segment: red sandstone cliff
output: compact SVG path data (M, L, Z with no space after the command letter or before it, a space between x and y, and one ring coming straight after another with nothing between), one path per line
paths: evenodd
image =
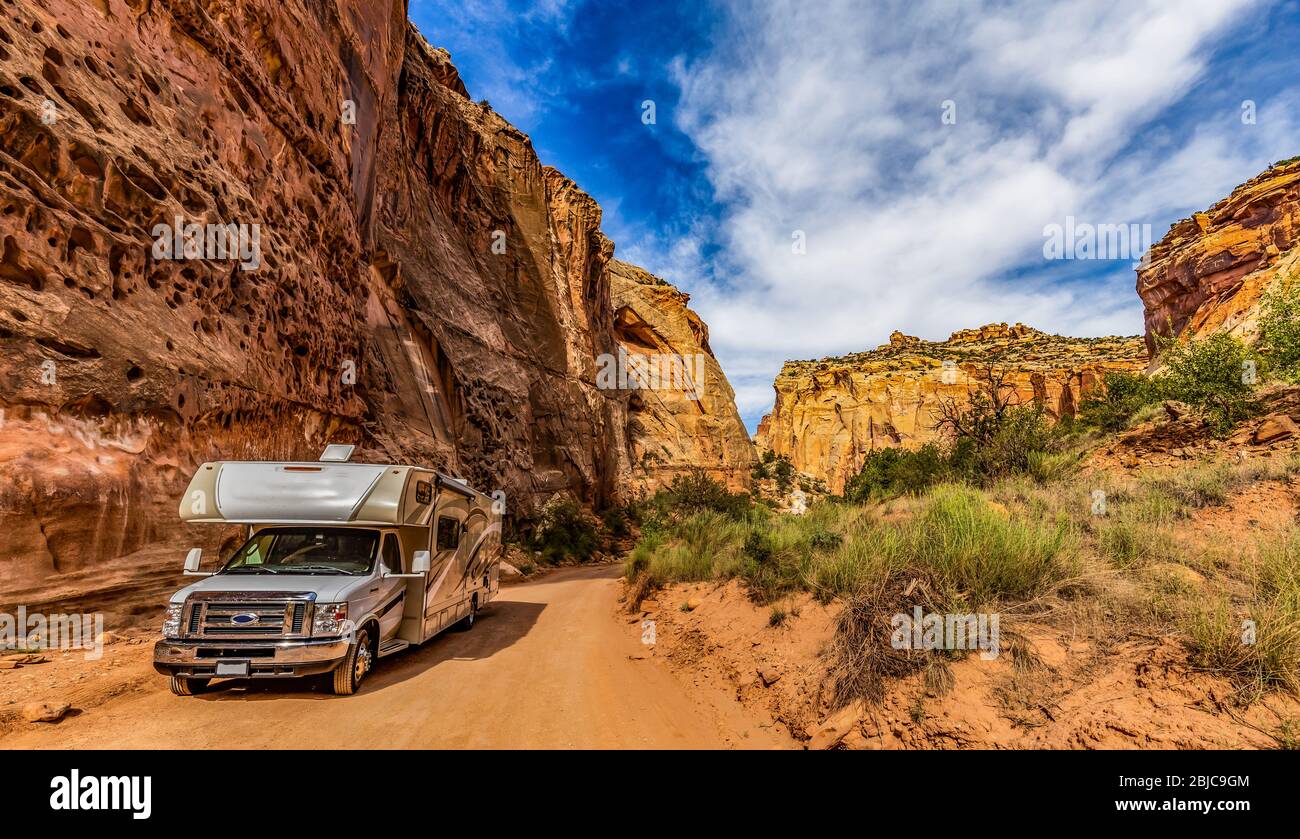
M614 247L600 231L601 209L571 181L540 163L527 137L470 97L445 52L429 47L407 22L402 0L8 0L0 6L0 575L7 587L89 567L167 539L197 540L176 526L176 499L192 466L210 458L314 459L327 441L358 442L366 459L424 462L464 475L485 489L505 489L512 513L559 489L599 506L622 492L633 456L627 393L595 386L595 358L618 348L608 266ZM161 259L154 230L179 218L186 224L257 224L261 259L252 271L224 258Z

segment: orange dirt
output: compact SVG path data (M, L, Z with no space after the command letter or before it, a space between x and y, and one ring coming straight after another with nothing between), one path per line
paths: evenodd
M651 659L617 611L618 567L602 566L557 570L540 581L506 588L469 633L447 633L419 648L383 660L355 697L329 695L322 680L225 681L192 698L175 697L150 664L154 631L132 630L129 640L108 645L103 659L87 662L80 653L52 655L50 662L0 672L0 747L9 748L425 748L781 748L795 744L763 714L752 712L712 685L684 686L664 665ZM74 710L59 723L26 723L19 716L24 703L69 702Z

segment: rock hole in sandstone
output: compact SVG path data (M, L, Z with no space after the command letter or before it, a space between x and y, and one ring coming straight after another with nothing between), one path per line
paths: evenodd
M70 358L82 360L91 360L98 359L102 356L97 349L52 338L45 337L36 339L36 343L54 352Z
M74 140L69 146L69 156L73 163L82 174L98 179L102 179L104 175L103 167L99 160L85 147Z
M44 53L45 60L55 65L60 67L64 66L64 58L61 52L56 48L51 46L46 49Z
M0 85L0 94L8 98L19 100L23 99L23 94L17 89L10 85L4 84L6 85Z
M133 365L127 370L126 375L127 380L133 382L139 381L143 376L143 370L138 366Z
M65 409L70 413L90 418L102 418L108 416L112 410L112 404L102 397L96 394L89 394L66 405Z
M16 321L23 322L28 322L28 317L22 312L16 309L11 309L10 311L12 316Z
M8 61L11 56L9 52L2 47L0 47L0 61Z
M153 122L149 117L130 97L119 103L119 107L125 115L135 123L148 127L153 127Z
M35 78L30 76L22 76L19 80L21 84L34 92L43 96L46 94Z
M38 20L33 20L30 27L33 33L39 34L43 32L44 28L43 24Z
M65 40L69 40L71 37L67 30L63 26L62 24L56 24L55 29L59 36L65 39Z
M26 285L36 291L43 291L44 281L44 274L37 269L26 266L22 262L22 253L13 236L6 236L3 243L3 254L0 258L0 278L17 284Z
M57 93L72 106L75 111L97 131L103 131L105 124L92 105L75 94L69 92L62 88L58 88Z

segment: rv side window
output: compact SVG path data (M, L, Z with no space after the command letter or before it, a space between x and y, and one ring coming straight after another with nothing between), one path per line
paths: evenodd
M383 562L390 572L395 573L404 573L402 557L401 551L396 537L390 533L384 536L383 551Z
M458 521L449 517L438 517L436 546L438 551L453 550L458 546L460 531L460 525Z

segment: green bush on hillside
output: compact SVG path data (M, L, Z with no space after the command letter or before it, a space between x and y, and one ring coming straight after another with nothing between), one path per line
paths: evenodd
M1187 403L1218 431L1225 432L1250 414L1255 382L1248 374L1257 360L1252 352L1236 337L1223 333L1216 333L1208 337L1167 344L1161 358L1163 367L1160 384L1162 391L1169 397Z
M1292 277L1267 294L1264 298L1260 323L1260 350L1266 358L1273 373L1279 377L1300 384L1300 278Z
M1149 405L1160 401L1162 397L1157 383L1145 375L1120 371L1106 374L1102 388L1089 394L1081 402L1078 420L1081 425L1112 433L1124 430L1139 411Z
M697 513L712 512L733 520L743 519L754 506L752 498L747 493L732 493L719 481L711 477L700 468L675 476L670 486L638 504L635 512L643 530L656 530Z

